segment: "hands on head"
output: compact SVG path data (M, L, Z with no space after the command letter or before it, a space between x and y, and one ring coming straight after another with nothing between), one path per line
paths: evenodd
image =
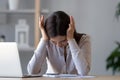
M70 21L69 28L68 28L66 33L67 33L66 37L67 35L67 40L73 39L74 38L75 24L74 20L72 16L70 16ZM42 36L42 37L44 40L48 40L48 37L44 28L44 16L42 15L39 20L39 28L41 32Z
M67 40L73 39L74 37L75 25L75 24L74 20L72 16L70 16L70 21L69 28L67 30Z
M44 40L48 40L48 37L45 30L44 25L44 16L42 15L39 20L39 26L42 36L42 37Z

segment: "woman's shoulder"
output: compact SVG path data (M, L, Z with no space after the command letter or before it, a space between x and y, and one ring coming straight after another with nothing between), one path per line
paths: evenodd
M88 34L83 34L81 38L82 39L90 38L90 35Z
M83 34L79 33L82 35L79 39L79 44L84 42L85 41L91 40L90 39L90 35L89 34L81 33Z
M78 40L79 42L82 38L83 39L91 37L87 34L83 33L78 33L77 32L76 37Z

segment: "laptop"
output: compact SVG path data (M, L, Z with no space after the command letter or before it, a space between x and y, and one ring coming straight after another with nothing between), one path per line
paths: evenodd
M43 76L39 74L37 75L31 75L25 74L21 71L23 71L22 68L20 60L20 57L18 52L17 43L15 42L0 42L0 77L38 77Z

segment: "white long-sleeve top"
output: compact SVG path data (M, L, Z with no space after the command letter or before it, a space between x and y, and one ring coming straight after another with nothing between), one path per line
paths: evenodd
M55 44L50 41L46 41L41 38L39 43L31 59L28 64L27 69L29 74L36 74L40 73L42 65L45 60L47 61L47 72L45 73L54 73L65 74L63 73L68 74L78 74L84 76L82 75L87 75L90 70L91 56L91 50L90 37L87 35L83 35L80 40L78 45L75 40L75 39L70 40L68 41L68 45L66 49L67 57L66 55L66 60L65 62L64 52L64 48L56 46Z

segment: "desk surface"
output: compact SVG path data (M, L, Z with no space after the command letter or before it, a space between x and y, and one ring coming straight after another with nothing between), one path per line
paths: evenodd
M43 77L29 78L0 78L0 80L120 80L120 76L97 76L93 78L55 78Z

